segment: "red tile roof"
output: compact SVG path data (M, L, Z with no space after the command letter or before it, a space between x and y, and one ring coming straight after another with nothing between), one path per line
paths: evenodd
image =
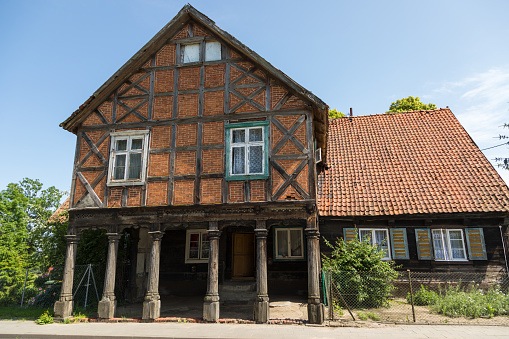
M509 189L449 109L428 110L342 118L330 120L328 143L328 167L318 178L318 204L320 216L365 216L440 213L473 212L509 212Z
M70 198L68 197L64 202L53 214L48 220L49 223L62 223L66 222L68 218L67 214L64 213L69 210L69 206Z

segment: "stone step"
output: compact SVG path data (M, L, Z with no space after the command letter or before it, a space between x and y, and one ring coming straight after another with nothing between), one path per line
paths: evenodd
M219 286L219 294L221 302L250 302L254 300L256 296L256 282L250 281L227 281Z

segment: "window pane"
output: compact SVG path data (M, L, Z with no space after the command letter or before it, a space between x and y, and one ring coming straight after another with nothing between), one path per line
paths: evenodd
M435 259L444 260L445 260L445 254L443 246L442 238L442 234L441 230L434 230L432 231L433 235L433 243L434 247Z
M291 256L299 257L302 256L302 234L301 230L290 230L290 236L291 252Z
M131 149L134 150L141 150L143 147L143 139L133 139L132 142Z
M114 175L113 178L115 180L123 180L124 178L125 168L126 156L125 154L115 155Z
M115 150L118 151L123 151L127 150L127 140L117 140L116 142L116 146Z
M206 47L205 56L205 61L209 61L220 60L221 58L221 45L220 43L215 41L210 41L212 42L206 42L206 44L205 49Z
M287 230L278 230L276 231L277 243L277 256L280 257L287 257L288 255L288 234Z
M209 249L209 240L208 233L202 233L202 246L201 259L208 259L210 250Z
M233 147L232 150L232 173L235 174L244 174L245 172L245 147Z
M128 172L128 179L141 179L141 153L131 153L130 156L130 160Z
M232 142L235 143L244 143L245 141L245 130L243 129L234 129L236 130L232 130Z
M192 259L198 259L199 257L199 235L198 233L194 233L189 235L190 240L189 251L189 258Z
M387 231L385 230L376 230L374 231L375 235L375 244L385 252L385 258L389 258L389 249L387 237Z
M460 231L449 231L449 237L452 255L452 259L466 259L465 250L464 252L463 243L462 232Z
M359 230L359 233L360 239L363 243L365 241L370 243L371 245L371 237L372 233L371 230Z
M249 173L253 174L254 173L263 173L263 147L261 146L253 146L249 147Z
M263 141L263 129L261 128L258 128L254 129L250 129L249 132L249 141L252 142Z
M186 45L182 46L183 48L183 63L195 62L199 61L199 50L200 44L189 44L191 45Z

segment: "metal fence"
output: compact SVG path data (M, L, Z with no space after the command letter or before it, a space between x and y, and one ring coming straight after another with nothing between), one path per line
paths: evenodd
M323 270L322 275L323 280L324 300L327 306L327 316L330 320L345 321L377 321L397 323L407 323L411 322L424 323L479 324L500 324L509 325L509 280L506 274L489 276L485 274L464 272L444 273L430 273L403 271L399 271L394 274L377 272L361 272L327 271Z
M4 293L3 298L0 297L0 303L7 304L16 304L24 308L33 307L51 309L60 296L63 273L63 266L56 266L43 273L37 270L29 268L21 274L17 271L0 271L0 291L9 291ZM105 265L76 265L74 271L73 288L74 310L87 309L96 309L102 293L105 275ZM115 292L117 303L125 303L128 295L130 265L126 262L117 266Z

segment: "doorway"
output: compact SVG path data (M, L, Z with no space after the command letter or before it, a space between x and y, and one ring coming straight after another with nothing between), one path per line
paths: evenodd
M255 271L254 234L252 233L233 233L233 260L232 279L253 279Z

